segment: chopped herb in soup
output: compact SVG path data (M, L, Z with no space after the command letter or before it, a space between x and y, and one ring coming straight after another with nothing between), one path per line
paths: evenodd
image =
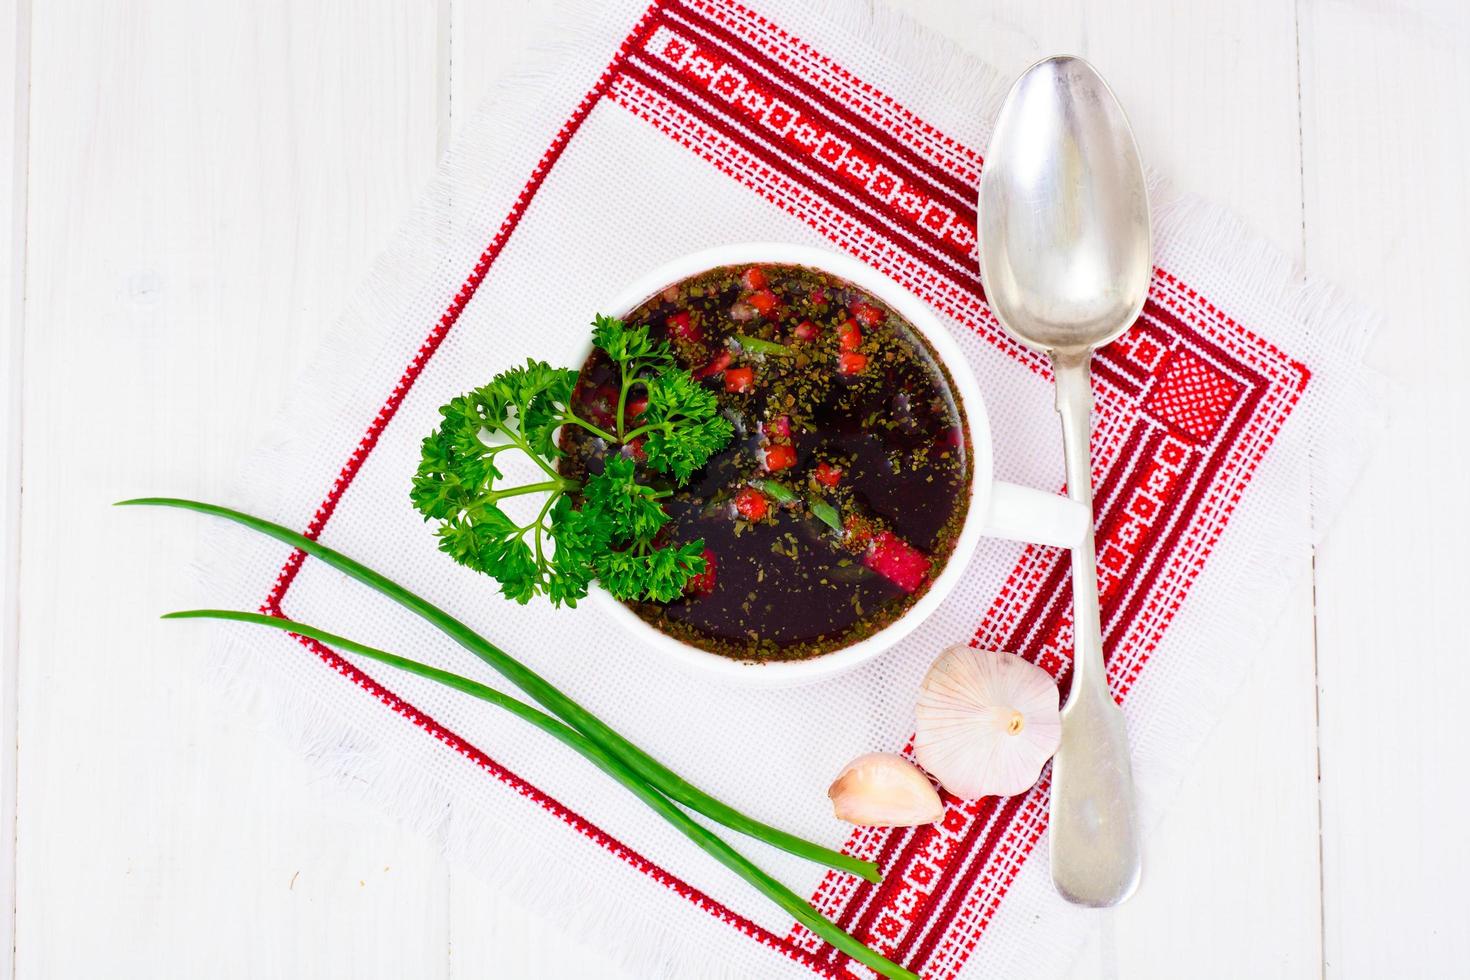
M672 285L624 318L629 325L649 325L651 337L667 340L695 383L715 393L735 436L682 486L653 471L639 475L667 492L659 544L681 545L703 539L705 567L673 602L627 602L640 617L673 637L725 656L751 660L801 659L827 653L874 633L899 617L929 588L949 557L965 516L971 478L970 439L945 370L918 332L891 308L849 283L805 266L719 267ZM571 401L577 414L610 432L631 431L649 404L643 386L633 386L620 410L617 367L597 348L582 368ZM602 471L610 444L582 426L562 429L560 473L577 480ZM613 450L641 466L646 446L636 440Z

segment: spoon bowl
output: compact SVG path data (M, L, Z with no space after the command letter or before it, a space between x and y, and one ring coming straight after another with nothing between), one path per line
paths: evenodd
M1141 158L1128 121L1111 89L1091 65L1076 57L1056 57L1039 62L1020 77L1006 100L987 153L979 199L980 267L987 298L1002 326L1023 344L1047 352L1080 352L1115 340L1137 318L1146 298L1152 263L1149 207Z

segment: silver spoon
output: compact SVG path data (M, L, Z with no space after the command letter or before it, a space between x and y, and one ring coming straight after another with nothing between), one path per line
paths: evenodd
M1092 350L1117 338L1134 322L1144 304L1152 269L1150 220L1143 169L1131 129L1115 96L1092 66L1077 57L1053 57L1034 64L1018 79L1007 96L987 151L979 193L980 268L987 299L1003 327L1023 343L1050 355L1055 375L1069 497L1092 509L1089 450ZM1123 715L1109 693L1101 638L1093 535L1072 550L1075 638L1070 694L1062 712L1062 740L1052 768L1050 845L1053 882L1062 896L1073 903L1098 907L1118 905L1133 893L1141 875L1130 761Z

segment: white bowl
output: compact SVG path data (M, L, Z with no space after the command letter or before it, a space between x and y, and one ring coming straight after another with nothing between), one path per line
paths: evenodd
M735 660L691 646L656 629L602 589L592 589L596 602L644 645L677 665L748 686L777 687L806 683L845 672L877 656L907 636L945 600L963 576L982 533L1050 543L1072 542L1082 526L1064 498L993 481L991 436L983 400L962 351L929 307L890 279L855 258L815 248L783 243L744 243L701 250L668 262L635 281L598 312L622 317L670 285L712 268L729 265L790 264L814 268L848 281L886 303L922 334L949 372L957 401L972 440L972 475L964 523L947 562L930 587L901 617L872 635L834 651L804 660L759 662ZM590 341L582 359L591 352Z

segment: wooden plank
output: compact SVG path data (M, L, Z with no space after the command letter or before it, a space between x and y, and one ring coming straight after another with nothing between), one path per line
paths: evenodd
M1464 552L1470 540L1459 515L1470 471L1462 448L1470 441L1470 394L1459 369L1470 349L1465 310L1470 301L1469 191L1463 173L1470 142L1460 121L1470 82L1470 13L1458 2L1383 5L1310 0L1302 5L1302 81L1307 263L1311 273L1339 281L1390 317L1372 360L1406 383L1395 399L1390 428L1317 560L1326 973L1335 977L1462 975L1470 955L1464 896L1470 853L1463 827L1470 796L1459 755L1464 707L1470 696L1463 631L1455 617L1465 604Z
M497 0L487 3L470 0L447 0L450 4L449 87L449 117L452 131L456 131L471 110L502 81L527 64L536 64L534 44L555 42L552 31L557 19L557 5L524 0Z
M15 843L18 681L18 615L22 437L22 367L24 347L25 206L28 126L29 0L5 0L0 3L0 50L12 55L11 69L0 76L0 237L0 314L5 325L0 337L0 463L0 855L0 980L13 977L14 953Z
M434 167L438 92L438 11L397 1L206 4L172 0L103 5L62 0L36 5L32 32L29 233L21 650L17 972L23 976L442 976L446 970L445 871L433 847L318 779L298 754L206 688L198 660L205 633L160 625L156 613L200 598L190 585L196 523L172 515L111 511L108 501L152 490L226 500L243 447L256 442L306 356Z

